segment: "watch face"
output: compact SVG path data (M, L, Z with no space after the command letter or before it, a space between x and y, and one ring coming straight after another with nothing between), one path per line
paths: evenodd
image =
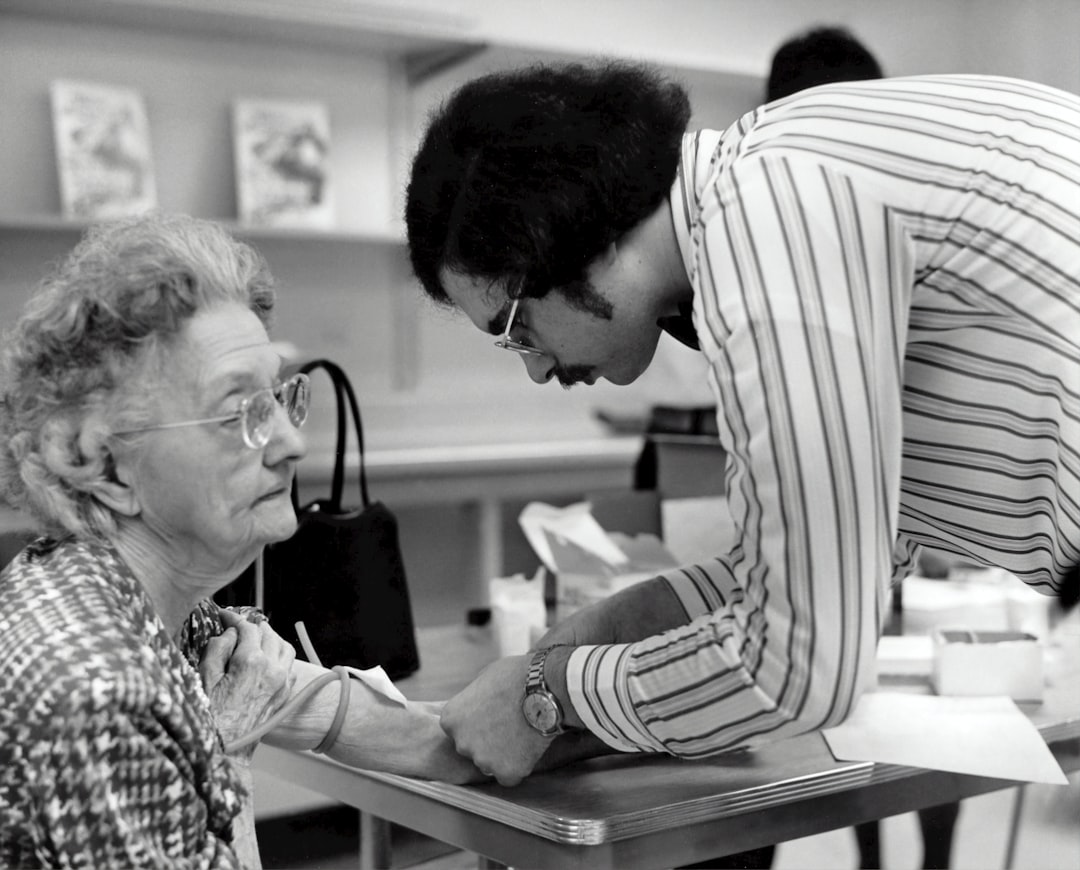
M547 734L556 730L560 723L559 711L551 697L545 693L536 692L526 695L522 704L524 716L531 726L542 733Z

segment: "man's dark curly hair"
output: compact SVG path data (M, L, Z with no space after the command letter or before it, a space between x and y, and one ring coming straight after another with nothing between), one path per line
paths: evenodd
M433 115L412 165L405 215L412 268L428 294L437 301L450 304L439 276L442 269L504 283L512 296L542 297L554 287L571 296L582 284L587 266L609 245L647 217L665 200L675 179L682 137L690 118L690 104L685 90L648 67L618 62L589 64L537 65L510 72L491 74L465 84Z

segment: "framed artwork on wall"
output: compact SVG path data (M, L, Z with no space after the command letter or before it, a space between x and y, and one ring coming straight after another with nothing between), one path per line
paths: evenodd
M50 92L62 210L65 217L72 219L100 219L137 214L156 207L157 198L154 167L145 102L140 92L130 88L73 80L56 80L51 83Z
M324 104L317 102L241 99L234 102L233 113L234 148L238 214L242 223L258 226L332 228L335 223L332 181L329 169L330 139L329 112Z

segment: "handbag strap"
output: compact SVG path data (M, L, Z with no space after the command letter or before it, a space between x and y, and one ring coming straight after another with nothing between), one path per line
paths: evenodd
M316 369L323 369L329 376L334 386L337 411L337 436L331 494L331 510L341 511L343 498L347 441L345 404L347 399L357 437L359 461L359 484L362 506L366 508L370 502L368 493L364 455L364 445L363 432L358 402L352 386L343 370L337 364L325 359L316 359L303 364L299 369L300 373L308 374Z

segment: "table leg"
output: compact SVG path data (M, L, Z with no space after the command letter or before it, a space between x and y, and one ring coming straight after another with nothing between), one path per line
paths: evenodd
M509 866L502 863L486 857L482 855L477 855L477 870L510 870Z
M1025 792L1025 786L1021 785L1015 789L1015 797L1011 814L1009 830L1007 839L1004 866L1005 870L1013 870L1018 836L1022 817Z
M480 570L480 576L484 585L484 601L488 602L487 585L492 578L501 577L503 572L503 552L502 503L498 498L489 497L478 500L478 535Z
M360 870L387 870L392 864L391 826L389 822L372 814L360 811L359 815L360 829L359 834Z

